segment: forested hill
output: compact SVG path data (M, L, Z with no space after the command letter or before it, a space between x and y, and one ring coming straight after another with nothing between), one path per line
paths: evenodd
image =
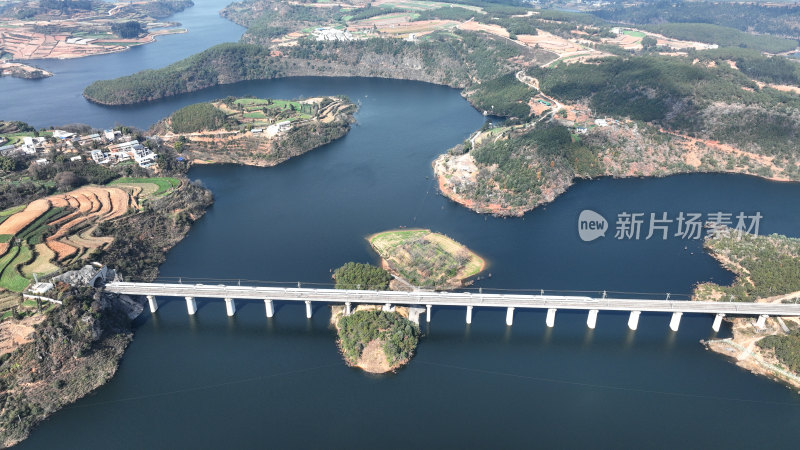
M770 4L725 2L660 0L652 2L646 2L633 6L618 4L610 8L594 11L593 14L609 21L633 24L694 23L702 23L718 25L744 31L753 31L763 34L800 38L800 5L796 4L779 5L774 3Z
M552 60L553 55L545 51L518 45L500 37L467 31L459 31L422 42L414 43L398 39L377 38L344 42L323 42L306 39L300 40L297 45L276 51L259 45L242 43L221 44L162 69L144 71L125 77L94 82L85 89L84 96L91 101L103 104L131 104L198 90L211 86L249 80L294 76L361 76L416 80L463 88L479 80L488 80L517 67L511 60L543 61Z
M800 108L800 98L797 94L761 87L741 72L725 64L694 63L688 58L650 56L637 58L608 58L597 63L561 65L553 69L531 68L528 73L540 79L542 91L566 102L586 102L595 113L649 122L670 130L728 143L793 164L800 159L797 148L800 143L800 120L797 113Z

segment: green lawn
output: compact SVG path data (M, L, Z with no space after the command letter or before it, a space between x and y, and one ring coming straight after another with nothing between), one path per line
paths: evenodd
M630 30L623 30L622 33L623 34L640 38L642 38L647 35L646 34L640 31Z
M263 112L257 111L259 112L247 112L242 115L246 118L259 119L266 118L266 116Z
M23 204L18 206L12 207L0 212L0 216L6 216L4 217L10 216L25 209L27 205Z
M163 195L180 185L180 180L175 178L167 177L139 178L123 177L113 181L108 185L123 184L156 184L159 188L153 195L159 196Z
M13 249L17 251L10 251L8 254L15 253L15 257L7 264L0 275L0 287L16 292L22 292L30 284L30 280L19 273L17 267L30 261L33 256L31 249L26 244Z
M9 234L0 234L0 243L6 243L10 242L13 237L13 235Z

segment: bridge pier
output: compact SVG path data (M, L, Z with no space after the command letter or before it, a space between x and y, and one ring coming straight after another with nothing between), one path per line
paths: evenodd
M672 331L677 332L679 328L680 321L683 313L681 312L677 312L673 313L670 321L669 326Z
M274 315L274 308L273 301L269 299L265 299L264 301L265 305L266 315L267 318L272 318Z
M155 313L158 308L158 305L154 295L147 295L146 297L148 301L151 313Z
M385 303L382 309L385 312L391 312L392 310L392 308L391 303Z
M351 314L352 310L351 308L352 306L351 302L346 302L345 305L345 315L348 316Z
M195 315L197 311L197 305L195 300L194 297L187 297L189 296L185 297L187 309L189 315Z
M639 311L631 311L628 322L629 329L633 331L637 330L638 326L638 323L641 312Z
M757 328L762 330L765 328L766 320L769 316L767 315L760 315L757 320L756 325Z
M587 321L587 327L591 329L595 329L597 320L598 310L589 310Z
M472 313L473 307L471 306L467 306L466 317L466 324L471 324L472 320Z
M429 324L431 321L431 311L432 305L428 304L427 306L426 304L426 320Z
M725 316L726 315L721 313L716 315L714 321L712 325L712 328L714 332L719 332L720 330L722 320Z
M305 301L306 311L306 315L307 319L311 319L312 315L312 312L311 301L307 300Z
M554 327L555 316L557 310L552 308L547 310L546 323L547 327L552 328Z
M227 316L232 317L235 313L236 308L234 300L231 298L225 298L226 310Z
M507 326L511 326L513 325L513 321L514 307L510 307L508 308L507 309L506 320L506 324Z

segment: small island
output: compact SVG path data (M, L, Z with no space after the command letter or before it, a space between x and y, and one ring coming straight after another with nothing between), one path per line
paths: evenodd
M177 151L196 163L233 163L257 166L273 166L344 136L354 121L353 115L357 107L345 97L320 97L301 100L287 100L229 97L214 102L193 104L179 110L156 124L151 131L160 137Z
M369 373L380 373L393 372L409 362L418 343L420 336L418 321L420 310L406 307L379 305L357 305L354 311L349 313L345 307L339 305L331 306L331 325L336 328L338 335L338 344L346 363L352 367L357 367ZM335 270L334 275L337 289L386 290L392 277L390 273L383 269L370 264L349 262Z
M393 274L400 284L405 284L408 289L416 287L443 290L456 288L469 284L470 279L484 270L487 262L463 245L445 236L426 229L403 229L383 232L372 235L367 238L372 247L381 257L383 267Z
M351 315L345 315L342 306L331 316L338 333L338 344L346 363L352 367L357 367L369 373L382 373L393 372L409 362L419 341L420 333L418 325L410 321L400 310L407 312L407 308L394 307L390 310L383 310L381 306L373 305L359 305Z
M791 303L800 302L800 239L780 235L758 236L726 229L706 238L705 247L725 268L737 275L731 286L722 286L712 283L702 283L696 287L693 299L705 301L734 301L768 303ZM739 366L757 374L767 376L796 389L800 389L800 319L793 317L769 317L763 329L758 328L753 317L738 317L731 320L733 338L708 340L705 344L708 349L732 358Z

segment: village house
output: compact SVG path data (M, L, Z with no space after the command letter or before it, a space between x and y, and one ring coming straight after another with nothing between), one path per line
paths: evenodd
M68 132L63 130L53 130L53 137L64 140L69 139L71 139L75 137L75 133Z
M28 155L34 155L39 152L44 152L44 145L47 139L43 137L31 137L27 136L23 138L23 143L19 150Z
M280 133L283 133L291 130L292 126L290 121L286 120L286 121L279 122L271 125L266 128L265 133L267 136L272 137Z

